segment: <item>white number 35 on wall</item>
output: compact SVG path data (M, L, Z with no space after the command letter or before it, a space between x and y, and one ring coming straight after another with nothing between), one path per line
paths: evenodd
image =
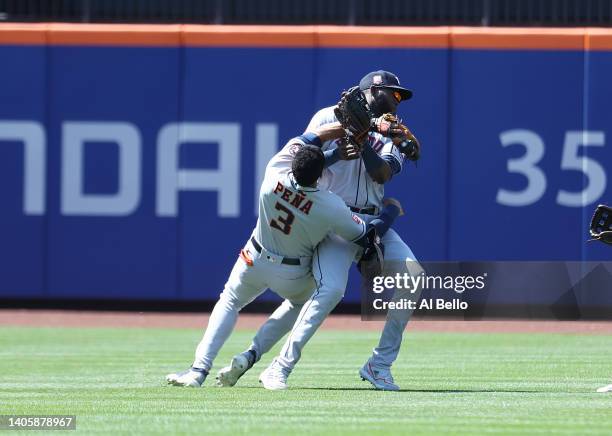
M568 207L581 207L594 203L602 196L606 189L606 172L600 163L590 158L578 154L580 147L602 147L606 144L604 132L598 131L566 131L561 162L561 169L580 171L584 174L587 180L585 188L579 192L568 191L561 189L557 192L556 200L557 204ZM497 203L507 206L518 207L530 205L538 201L545 194L547 182L545 173L537 165L544 155L545 146L541 137L533 131L522 129L514 129L500 133L500 140L503 147L517 144L524 145L526 152L521 157L508 160L507 165L508 172L522 175L527 178L527 185L525 189L518 191L513 191L500 188L497 193L496 199Z

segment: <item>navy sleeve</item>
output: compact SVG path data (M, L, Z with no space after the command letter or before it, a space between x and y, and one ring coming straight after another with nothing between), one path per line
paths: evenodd
M396 206L392 204L385 206L385 207L380 215L369 223L372 226L376 228L378 236L382 236L386 233L400 213L400 209Z
M364 145L362 146L361 155L363 159L364 165L368 173L372 174L372 172L377 171L384 163L384 159L379 156L371 147L367 141L366 141Z
M390 204L385 207L380 215L368 224L366 233L359 239L353 242L365 248L370 243L369 238L371 229L375 228L378 236L381 237L387 232L399 214L400 210L397 206Z

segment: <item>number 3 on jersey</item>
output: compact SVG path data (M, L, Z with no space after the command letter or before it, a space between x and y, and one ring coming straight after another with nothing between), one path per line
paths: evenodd
M281 212L277 218L270 221L270 226L279 230L283 232L284 234L289 235L291 231L291 226L295 218L295 215L289 209L277 202L274 207ZM283 217L283 213L287 215ZM278 224L281 222L282 226Z

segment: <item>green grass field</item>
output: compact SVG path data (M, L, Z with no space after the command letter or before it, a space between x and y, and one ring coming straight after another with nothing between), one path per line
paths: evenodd
M339 434L434 434L519 433L610 434L612 430L612 395L593 392L598 386L612 382L612 337L545 334L476 334L406 333L403 350L394 369L395 378L402 388L402 392L377 392L359 378L357 373L378 337L375 332L320 331L306 349L302 360L290 378L290 391L270 392L258 386L257 377L273 356L268 355L244 377L234 389L213 388L215 372L248 344L252 332L236 331L222 351L203 389L167 387L163 381L166 373L185 368L191 363L193 349L200 337L201 331L184 329L14 328L1 327L0 332L0 414L77 414L77 431L88 433L210 433L289 434L312 433Z

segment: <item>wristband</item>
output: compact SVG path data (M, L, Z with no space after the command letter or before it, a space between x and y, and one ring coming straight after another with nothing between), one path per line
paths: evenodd
M333 148L335 149L325 151L324 153L325 161L325 168L329 167L335 163L340 160L339 149L337 148Z
M392 204L387 204L384 208L381 214L376 218L370 222L370 225L376 228L377 234L381 237L386 233L393 223L395 219L399 216L400 210L396 205Z
M305 133L299 136L298 139L299 139L303 142L308 145L313 145L318 147L322 147L322 143L319 137L319 136L314 133L310 132L305 132Z

